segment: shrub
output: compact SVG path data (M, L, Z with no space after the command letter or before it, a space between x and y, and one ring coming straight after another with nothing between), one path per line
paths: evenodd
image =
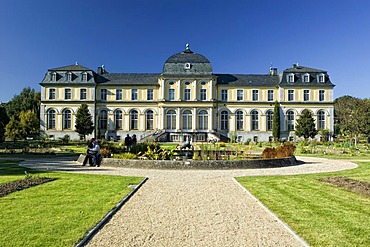
M66 136L65 134L62 138L58 138L61 140L62 144L68 144L70 140L70 136L66 134Z
M277 149L268 147L266 148L265 148L262 154L262 158L264 159L275 158L284 158L293 156L294 152L296 147L291 143L284 143L284 144L276 148Z
M135 159L137 158L136 154L134 154L126 152L127 153L117 154L113 154L113 158L124 159Z
M272 148L268 147L264 149L262 153L262 158L265 159L269 159L276 158L277 154L277 152L275 148Z
M100 149L100 150L102 157L107 158L107 157L111 157L111 153L112 154L110 150L107 148L104 147Z
M226 147L226 144L223 142L219 142L218 145L220 147Z

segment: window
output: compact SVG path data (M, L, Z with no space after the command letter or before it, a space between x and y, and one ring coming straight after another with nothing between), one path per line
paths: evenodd
M309 74L304 74L302 80L304 83L309 83L310 82L310 78Z
M243 111L239 110L237 111L236 112L236 130L243 130L244 128L244 120Z
M304 100L303 98L304 101L309 101L310 99L310 91L308 90L304 90L303 93L304 94L303 96Z
M87 74L88 73L84 72L82 74L82 81L87 81Z
M226 89L221 89L221 101L227 101L228 99L228 90Z
M122 89L116 89L116 100L122 100L123 97L123 93Z
M237 90L237 101L242 101L243 99L243 90Z
M204 81L203 80L200 84L204 86L204 85L208 84Z
M294 74L289 74L288 73L287 78L288 83L290 83L294 82Z
M80 99L82 100L86 100L87 96L87 89L80 89Z
M170 100L174 100L175 98L175 89L169 89L168 98Z
M254 110L251 113L251 129L254 130L259 130L259 116L258 111Z
M325 75L324 74L320 74L319 76L318 74L318 82L323 83L325 82Z
M48 125L47 126L48 129L55 129L56 125L56 111L54 109L50 109L48 112L47 117L48 118L47 121Z
M108 115L106 110L102 110L100 113L99 120L99 125L100 129L107 129L107 125Z
M117 110L114 112L114 116L115 128L118 129L122 129L122 112L121 110Z
M55 99L56 97L56 89L54 88L50 88L49 91L49 99Z
M167 129L176 129L176 114L175 110L168 110L166 116L167 114Z
M200 89L200 99L201 101L205 101L206 99L206 94L207 90L205 89Z
M146 113L146 129L149 130L153 130L154 128L154 114L152 110L148 110Z
M131 89L131 100L138 100L138 89Z
M254 101L258 101L259 95L259 91L257 90L252 90L252 100Z
M69 71L66 75L66 80L68 81L72 81L72 73L70 72Z
M192 128L192 114L190 110L184 110L182 116L183 116L182 129L187 130L193 129Z
M228 130L229 128L229 127L228 123L229 115L227 111L222 111L220 115L220 129L223 130Z
M319 90L319 101L324 101L325 99L325 90Z
M65 98L66 100L70 100L71 98L71 89L67 88L65 90Z
M273 128L273 111L269 110L266 113L266 129L267 131L271 131Z
M107 99L107 89L101 89L100 92L100 98L101 100L106 101Z
M187 88L185 88L184 91L184 100L189 101L190 99L191 90Z
M130 130L137 130L138 128L138 111L136 110L131 110L130 113Z
M154 96L153 98L153 89L147 89L147 100L153 100Z
M323 110L319 110L317 114L318 125L317 129L320 130L325 129L325 112Z
M207 130L208 128L208 114L206 110L201 110L198 115L198 129L201 130Z
M51 75L51 81L55 82L56 80L57 75L56 72L53 72Z
M67 109L65 110L64 110L62 115L63 119L63 129L71 129L72 124L71 123L72 119L72 115L71 110Z
M288 90L288 101L294 101L294 90Z
M288 110L290 111L287 111L286 115L287 121L287 130L290 131L294 130L294 112L292 110Z
M274 101L274 90L268 90L267 94L268 92L268 101Z

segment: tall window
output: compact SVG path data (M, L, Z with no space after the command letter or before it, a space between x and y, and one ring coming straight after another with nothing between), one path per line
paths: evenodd
M237 101L242 101L243 99L243 90L238 89L237 92Z
M239 111L236 111L236 130L243 130L244 128L244 119L243 112L241 110L237 110Z
M304 92L304 101L309 101L310 99L310 91L308 90L304 90L303 94Z
M228 119L229 121L229 115L227 111L222 111L220 115L220 129L223 130L228 130L229 128Z
M294 90L288 90L288 101L294 101Z
M318 124L318 128L317 128L318 130L325 129L325 112L323 110L319 110L317 114Z
M116 110L114 113L115 128L118 129L122 129L122 111L120 110Z
M191 94L191 90L187 88L185 88L184 91L184 100L189 101L190 99Z
M273 111L269 110L268 110L266 114L266 127L267 131L271 131L273 128Z
M122 89L116 89L116 100L122 100L123 97L123 93Z
M182 115L183 119L182 124L182 129L187 130L193 129L192 128L192 114L190 110L185 110Z
M57 76L56 72L53 72L51 75L51 79L54 83L56 80L56 76Z
M66 100L70 100L72 98L71 95L71 89L70 88L66 88L65 91L65 98Z
M325 81L325 76L322 74L321 73L318 77L318 81L321 83L324 83Z
M50 99L54 100L56 97L56 89L54 88L50 88L49 91L49 99Z
M252 90L252 100L254 101L258 101L259 95L259 91L257 90Z
M259 116L258 111L254 110L251 113L251 129L254 130L259 130Z
M87 74L88 73L84 72L82 74L82 81L85 81L83 82L87 81Z
M221 101L227 101L228 99L228 90L226 89L221 89Z
M174 100L175 98L175 89L170 88L168 94L168 99L170 100Z
M131 89L131 100L138 100L138 89Z
M101 89L100 92L100 98L102 101L106 101L107 99L107 89Z
M66 74L67 80L68 81L72 81L72 74L73 73L69 72Z
M153 89L147 89L147 100L153 100L154 96L153 95Z
M50 129L55 129L56 125L56 111L54 109L50 109L48 112L47 117L48 117L47 124L48 122L47 128Z
M100 129L107 129L108 115L106 110L102 110L100 113L99 120L99 125Z
M319 101L324 101L325 99L325 90L319 90Z
M287 81L290 83L294 82L294 74L289 74L287 77Z
M310 78L309 74L305 74L304 76L303 74L303 82L307 83L311 80L309 80Z
M67 109L65 110L64 110L62 115L63 117L63 129L71 129L72 123L71 125L72 119L72 115L71 110Z
M166 116L167 114L167 129L176 129L176 114L175 110L168 110Z
M86 100L87 96L87 89L83 88L84 89L80 89L80 99L82 100Z
M149 130L153 130L154 128L154 114L152 110L148 110L147 112L146 110L146 129Z
M208 128L208 114L206 110L201 110L198 114L198 129L201 130L207 130Z
M269 90L267 91L268 95L268 101L274 101L274 90Z
M130 113L130 129L133 130L137 130L138 128L138 111L136 110L131 110Z
M200 89L200 99L201 101L205 101L207 96L207 90L205 89Z
M295 119L294 112L292 110L288 110L290 111L287 111L286 115L287 121L287 130L290 131L294 130L295 129L294 124L294 117Z

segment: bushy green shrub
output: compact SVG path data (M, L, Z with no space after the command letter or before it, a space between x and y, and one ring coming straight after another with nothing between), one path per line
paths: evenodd
M145 157L150 160L168 160L172 159L173 155L173 151L171 150L163 149L159 147L157 148L152 149L150 146L148 146L148 150L144 153L138 153L138 155Z

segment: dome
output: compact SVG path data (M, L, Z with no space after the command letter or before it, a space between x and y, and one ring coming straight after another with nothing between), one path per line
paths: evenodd
M162 74L164 75L168 74L175 75L212 75L212 67L210 62L204 55L197 54L190 50L188 43L186 46L186 50L172 56L168 58L164 65Z

